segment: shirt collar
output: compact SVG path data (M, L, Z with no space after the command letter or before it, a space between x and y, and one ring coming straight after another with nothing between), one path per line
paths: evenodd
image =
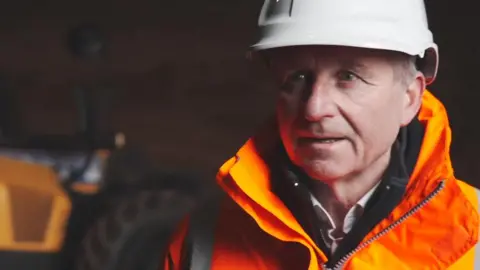
M343 226L343 231L346 235L352 228L356 220L362 215L366 205L369 200L372 196L375 191L378 187L381 181L379 181L376 185L369 190L365 195L363 195L357 203L349 209L344 219ZM320 202L311 194L310 195L311 201L315 208L317 214L321 221L326 223L325 225L331 229L336 229L337 225L334 222L330 214L326 210Z

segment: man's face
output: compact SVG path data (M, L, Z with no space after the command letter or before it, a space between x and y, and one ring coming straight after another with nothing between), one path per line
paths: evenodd
M313 178L328 183L360 173L382 157L389 156L390 149L397 136L400 127L408 124L417 113L421 102L421 95L425 82L415 78L418 73L407 83L401 77L401 57L397 53L344 47L318 47L299 47L279 49L270 53L270 61L273 73L280 84L280 89L277 107L277 118L283 143L291 160Z

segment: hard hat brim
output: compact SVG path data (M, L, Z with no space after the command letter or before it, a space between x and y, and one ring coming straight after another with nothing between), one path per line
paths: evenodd
M294 24L287 24L279 28L274 25L271 26L267 25L262 27L262 39L257 43L251 46L251 50L255 55L255 52L284 47L322 45L354 47L372 49L396 51L411 55L420 57L422 64L422 71L426 78L428 84L432 83L436 76L438 68L438 46L430 40L421 41L420 37L426 35L416 35L413 32L411 38L416 38L416 42L412 43L407 40L401 39L396 39L391 36L387 39L383 36L376 36L370 31L362 31L362 26L360 26L353 31L349 28L344 28L341 24L323 29L311 29L310 24L304 24L300 25ZM364 34L369 32L369 35Z

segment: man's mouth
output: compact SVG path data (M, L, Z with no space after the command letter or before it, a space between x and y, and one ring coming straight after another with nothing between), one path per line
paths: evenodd
M317 139L318 142L325 143L332 143L337 142L341 140L343 140L343 138L320 138L322 139Z
M341 141L345 139L346 138L332 137L324 137L320 138L310 137L303 137L305 138L300 138L300 142L309 143L320 143L329 144Z

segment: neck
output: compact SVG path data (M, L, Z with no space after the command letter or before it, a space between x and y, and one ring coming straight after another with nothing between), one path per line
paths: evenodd
M328 212L345 212L358 202L362 197L378 183L387 168L390 161L390 155L391 151L390 150L372 163L367 169L349 176L338 179L327 184L319 181L315 181L313 188L314 195L325 207Z

